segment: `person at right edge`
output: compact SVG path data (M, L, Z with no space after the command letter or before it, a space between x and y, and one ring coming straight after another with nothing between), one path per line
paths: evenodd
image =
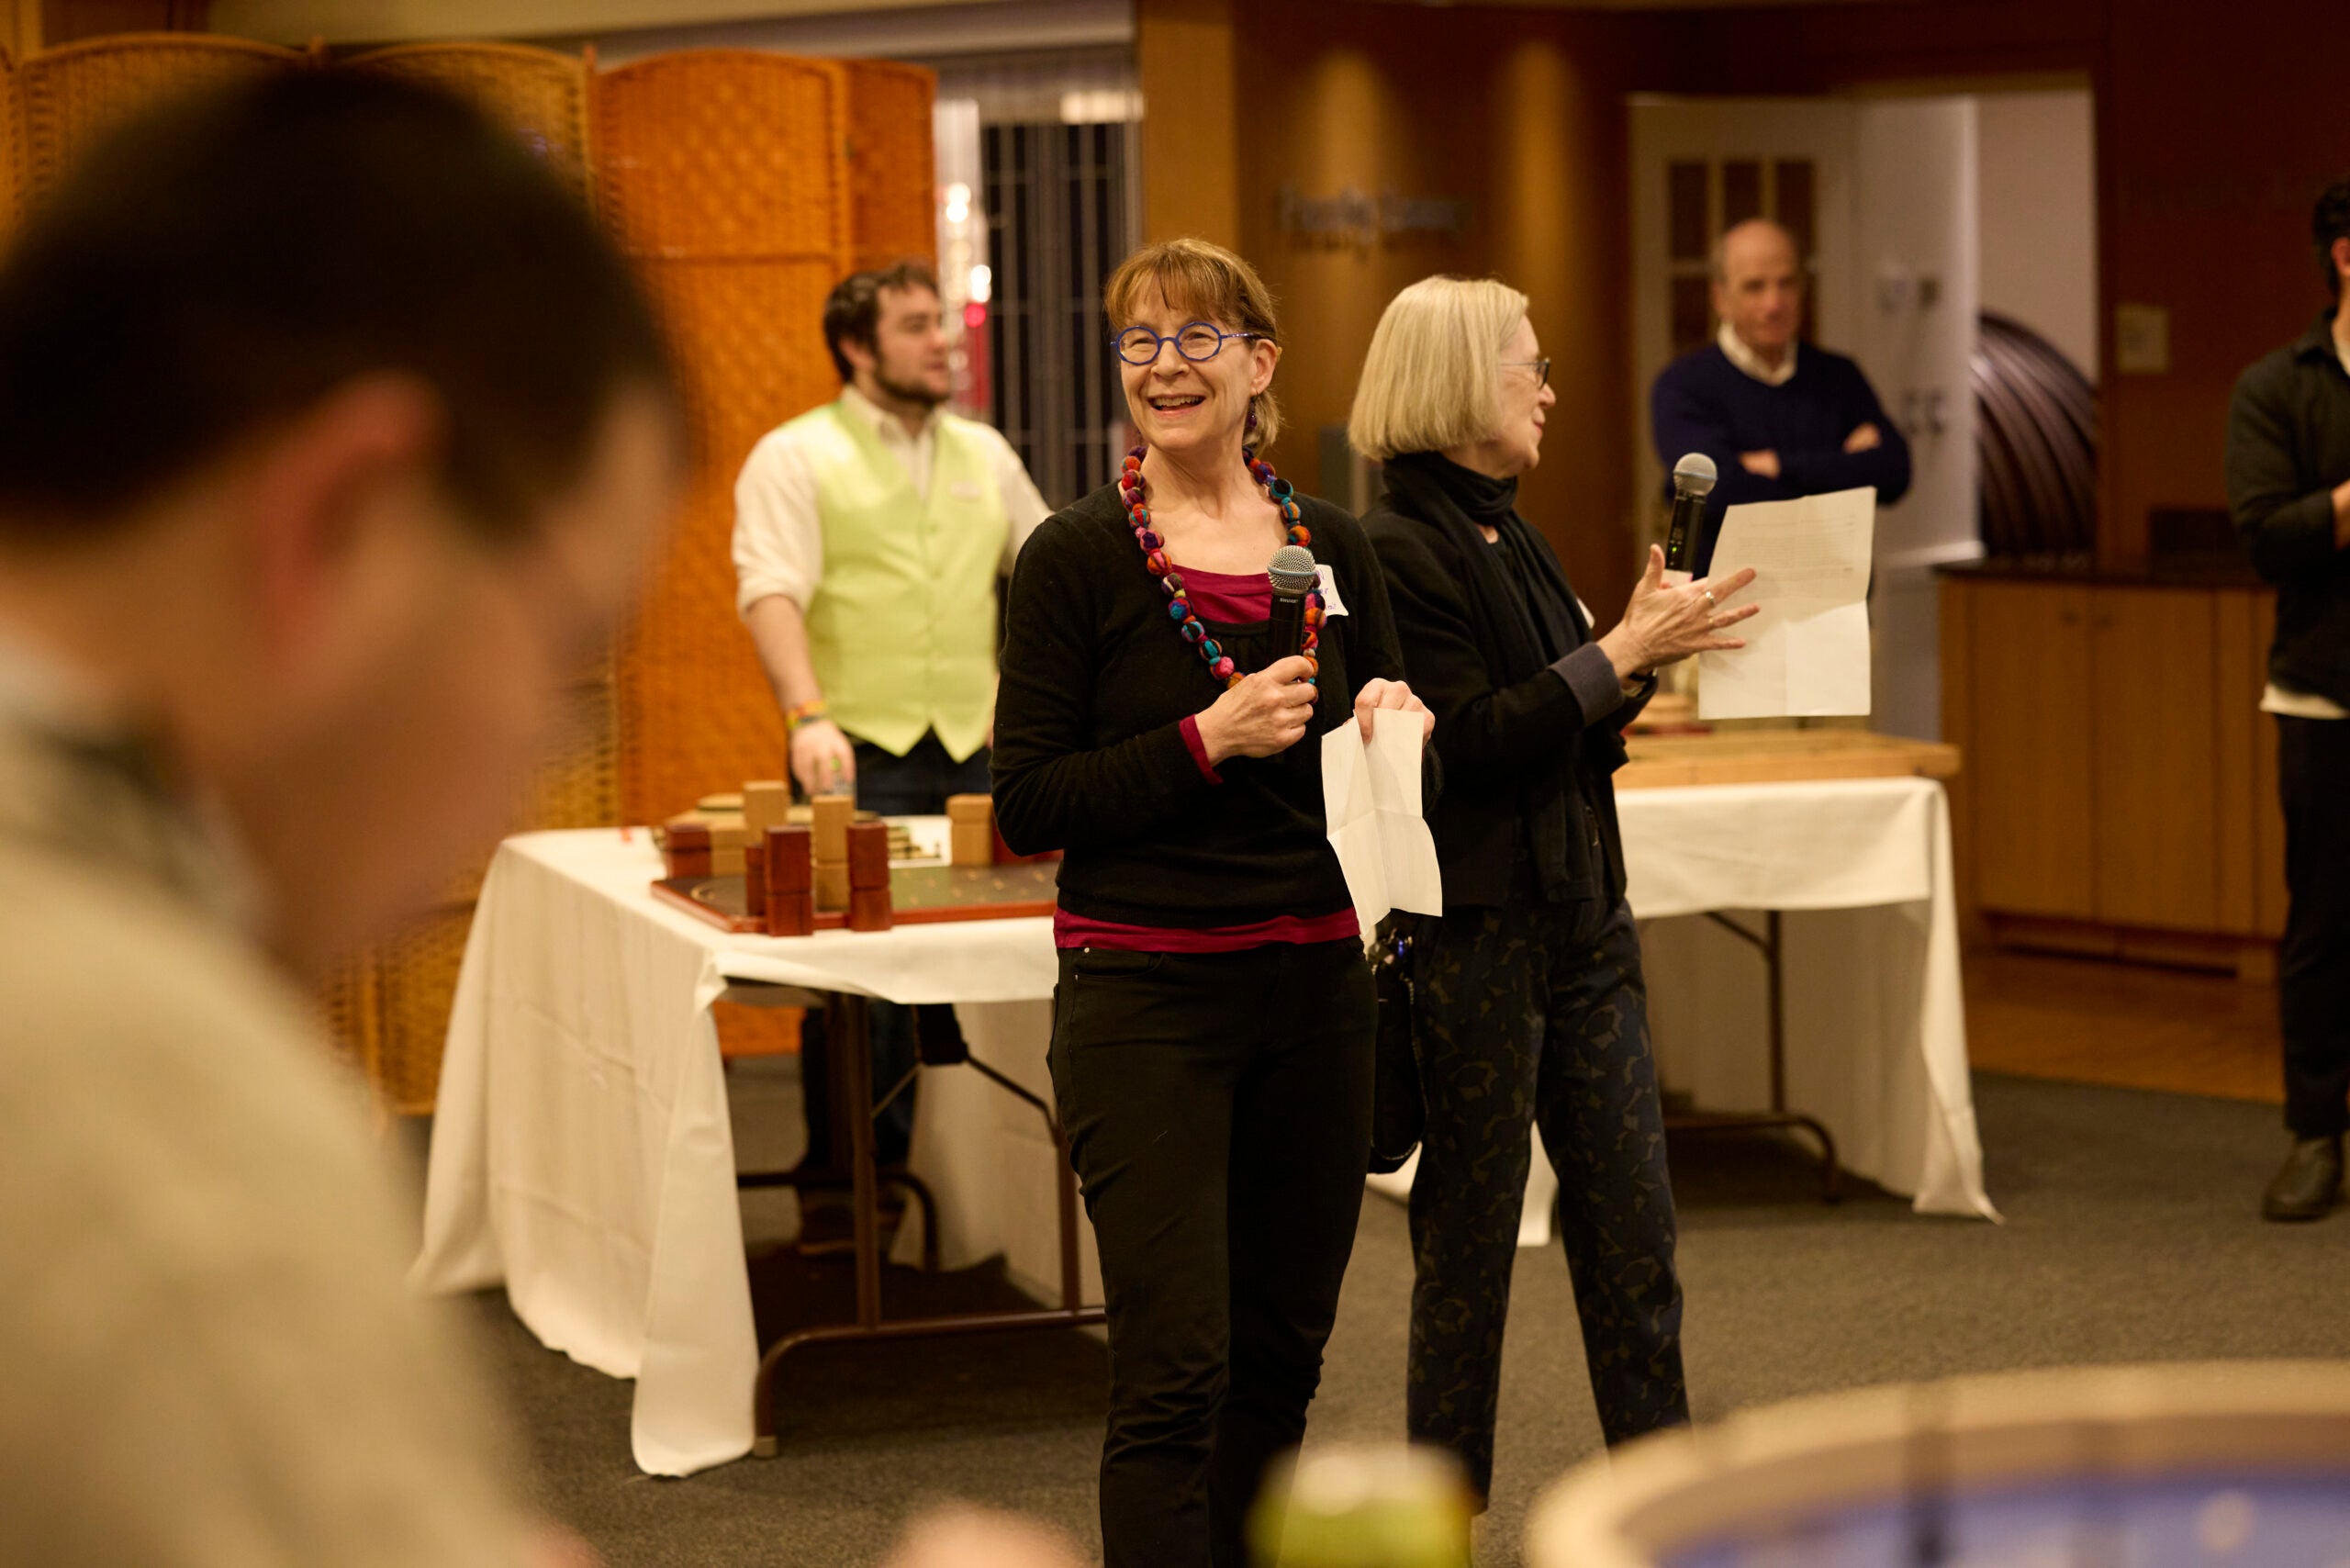
M2224 471L2232 521L2255 568L2277 590L2276 628L2262 709L2277 720L2289 903L2278 963L2287 1125L2294 1144L2263 1196L2263 1215L2273 1222L2318 1219L2340 1203L2350 1088L2350 814L2343 797L2350 774L2350 179L2328 187L2314 208L2312 227L2317 260L2332 301L2298 340L2249 367L2235 386L2229 419Z
M1427 1103L1425 1132L1408 1212L1416 1273L1408 1332L1407 1433L1458 1453L1482 1506L1490 1495L1503 1336L1533 1128L1538 1126L1561 1182L1560 1223L1600 1421L1610 1446L1687 1420L1673 1211L1636 929L1628 908L1610 775L1627 757L1618 733L1654 690L1653 670L1696 651L1743 646L1725 631L1755 610L1727 603L1754 575L1666 587L1662 551L1653 550L1620 622L1597 637L1550 544L1514 510L1518 476L1536 465L1551 392L1525 295L1496 281L1430 277L1391 302L1371 342L1348 429L1355 448L1383 464L1387 495L1363 520L1386 580L1407 676L1447 737L1447 790L1430 816L1444 883L1444 915L1413 922L1414 1028Z

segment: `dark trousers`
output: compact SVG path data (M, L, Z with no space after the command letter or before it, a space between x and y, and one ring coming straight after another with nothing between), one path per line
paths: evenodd
M1101 1250L1111 1353L1111 1406L1102 1469L1101 1510L1106 1568L1243 1568L1243 1519L1268 1461L1301 1442L1359 1217L1370 1142L1374 1016L1371 973L1358 941L1205 955L1158 955L1086 949L1062 953L1049 1062L1058 1106Z
M901 758L867 741L854 741L858 808L890 816L944 813L948 795L990 792L989 752L983 747L960 764L954 761L934 734L927 734ZM834 1163L829 1116L829 1047L823 1017L811 1012L803 1020L800 1042L802 1100L808 1132L807 1164L820 1169ZM874 1084L877 1096L886 1093L917 1065L916 1009L877 1000L870 1008ZM901 1164L908 1156L914 1112L914 1085L911 1084L875 1121L875 1158L882 1165ZM952 1007L943 1009L951 1024Z
M2286 869L2290 902L2279 955L2279 991L2288 1126L2298 1138L2340 1135L2350 1123L2350 720L2315 720L2279 716L2279 778L2286 825Z
M1413 957L1416 1040L1427 1099L1427 1127L1408 1210L1416 1266L1407 1364L1408 1435L1457 1451L1481 1497L1490 1491L1504 1328L1530 1154L1529 1126L1538 1127L1561 1183L1558 1215L1602 1428L1609 1445L1688 1419L1679 1337L1683 1305L1674 1263L1675 1223L1659 1096L1649 1043L1639 942L1627 907L1572 910L1540 905L1450 910L1441 921L1422 921Z

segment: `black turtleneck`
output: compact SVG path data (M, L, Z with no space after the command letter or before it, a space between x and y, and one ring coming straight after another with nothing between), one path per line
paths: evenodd
M1558 904L1621 895L1622 864L1608 778L1625 756L1617 731L1633 717L1647 691L1628 702L1548 542L1515 511L1516 480L1493 478L1427 452L1402 455L1385 465L1386 498L1364 518L1364 530L1384 570L1408 679L1435 711L1446 757L1447 792L1431 817L1449 905L1495 905L1528 898Z

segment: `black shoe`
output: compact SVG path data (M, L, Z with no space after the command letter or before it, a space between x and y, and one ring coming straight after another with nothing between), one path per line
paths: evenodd
M2323 1216L2341 1202L2344 1176L2343 1139L2339 1134L2328 1137L2299 1139L2264 1193L2262 1211L2265 1220L2286 1222L2311 1221Z

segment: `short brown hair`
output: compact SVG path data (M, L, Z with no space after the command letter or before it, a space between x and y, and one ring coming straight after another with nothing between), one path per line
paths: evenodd
M853 342L878 354L878 330L881 292L923 289L937 296L941 293L935 275L926 263L917 259L906 259L887 269L856 273L842 280L828 295L822 316L822 330L826 344L844 386L853 380L853 368L840 348L844 342Z
M0 537L58 544L95 539L129 521L141 505L270 423L296 415L356 375L407 372L430 386L447 416L440 479L464 524L501 541L529 536L546 500L579 479L617 395L643 387L676 411L671 369L659 331L628 267L589 213L508 129L455 96L380 77L333 69L196 93L118 129L31 211L0 264Z
M1200 317L1278 344L1279 335L1271 296L1259 274L1242 257L1220 246L1193 237L1148 245L1130 254L1110 277L1104 290L1104 307L1113 332L1135 321L1147 293L1152 290L1179 309L1199 312ZM1278 404L1270 387L1251 399L1249 410L1256 423L1248 439L1254 448L1270 447L1277 436L1280 423Z

